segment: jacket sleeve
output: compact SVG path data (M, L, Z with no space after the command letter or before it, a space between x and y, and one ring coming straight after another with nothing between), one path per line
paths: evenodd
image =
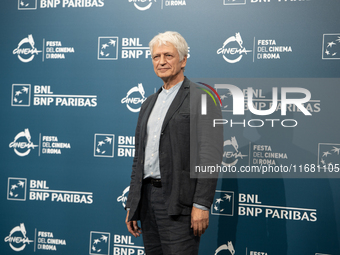
M207 111L206 115L202 115L201 111L202 103L201 96L204 92L191 97L191 103L196 104L190 109L196 109L194 123L191 123L191 128L195 128L194 132L195 136L190 142L197 146L196 157L194 160L194 166L191 166L191 177L196 177L197 179L196 187L193 202L206 207L210 208L213 201L218 177L218 172L212 172L207 169L214 169L221 165L223 153L223 126L221 125L214 126L214 119L221 119L222 117L221 109L217 98L213 99L209 94L206 94L206 107ZM202 92L204 90L197 90Z

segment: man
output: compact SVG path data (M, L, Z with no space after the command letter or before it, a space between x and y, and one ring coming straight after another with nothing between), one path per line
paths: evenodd
M212 118L221 118L220 108L213 105L207 104L209 119L200 123L201 116L199 110L200 95L204 92L184 76L184 69L187 63L188 47L184 38L178 32L165 32L154 37L149 43L155 74L163 80L163 86L154 94L150 96L142 105L137 124L135 138L135 156L133 162L129 195L126 205L127 211L126 222L129 232L136 237L143 233L143 240L146 254L150 255L171 254L182 255L198 254L198 249L200 237L205 231L209 222L209 209L213 200L217 178L190 178L190 171L193 165L207 163L215 165L222 162L222 151L223 135L220 128L213 129ZM141 230L137 224L137 220L141 221ZM214 114L209 114L214 107Z

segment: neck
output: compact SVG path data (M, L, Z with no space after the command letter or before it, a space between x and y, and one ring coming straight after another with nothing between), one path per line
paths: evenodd
M164 78L162 79L164 83L163 85L164 89L168 90L180 82L184 80L184 75L182 71L180 74L175 77L170 77Z

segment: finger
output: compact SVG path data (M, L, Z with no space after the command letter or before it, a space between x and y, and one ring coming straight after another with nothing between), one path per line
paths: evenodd
M132 223L134 231L136 231L138 227L137 228L137 223L138 222L134 221Z
M198 234L198 224L194 222L193 228L193 232L195 236L198 236L199 232Z
M205 232L209 225L209 219L208 219L204 221L204 224L202 230L202 234Z
M130 222L132 221L128 222L128 231L135 237L141 236L140 235L138 229L138 225L137 228L136 230L134 225L137 225L137 222L135 221Z
M205 233L206 228L202 228L201 235Z
M138 226L137 221L133 221L133 227L134 231L137 236L141 236L140 235L141 232L139 227Z
M199 236L200 236L205 233L205 232L208 227L208 220L203 220L199 222L198 225L197 229L198 235Z
M136 237L136 235L134 231L133 230L132 226L132 222L127 222L127 228L130 233L134 236Z
M198 233L199 238L202 234L203 228L203 224L201 221L198 226L198 232L197 230Z

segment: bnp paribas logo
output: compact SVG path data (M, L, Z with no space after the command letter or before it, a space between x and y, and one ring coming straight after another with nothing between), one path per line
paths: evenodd
M89 254L93 255L98 254L104 255L108 255L110 254L109 249L110 251L110 233L104 232L91 231L90 234L90 241Z
M325 60L339 60L340 58L340 33L335 33L333 34L324 34L323 37L323 46L322 59Z
M321 172L339 172L340 166L340 144L338 143L319 143L318 146L318 164L319 168L318 171Z
M114 135L112 134L95 134L94 141L94 157L114 157Z
M223 5L239 5L246 4L246 0L223 0Z
M26 201L26 192L27 180L26 178L22 178L10 177L8 179L7 199L8 200Z
M118 58L118 37L116 36L107 36L105 37L98 37L98 60L117 60Z
M37 0L18 0L18 10L36 10L37 8Z
M14 106L18 106L29 107L30 105L31 84L12 84L12 96L11 105Z
M211 214L213 215L232 216L234 215L234 192L232 191L224 191L216 190L213 204L211 207Z

